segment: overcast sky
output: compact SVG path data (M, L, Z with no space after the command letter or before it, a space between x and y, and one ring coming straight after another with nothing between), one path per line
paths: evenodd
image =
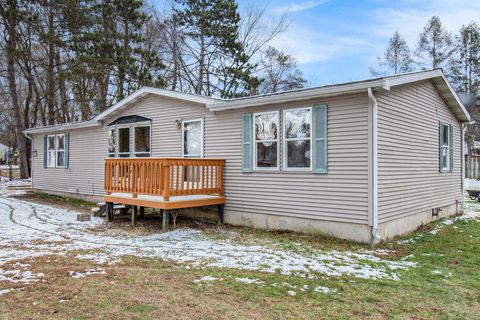
M377 0L356 1L352 0L302 0L298 1L284 0L238 0L240 11L250 6L265 7L269 21L274 21L285 15L290 23L287 31L279 35L271 44L295 56L301 69L311 85L318 85L364 79L370 77L369 66L376 66L377 56L381 56L392 33L397 29L414 50L420 32L428 19L434 15L438 15L449 32L456 33L461 26L472 21L480 22L480 0L401 0L397 1ZM160 4L164 0L153 0Z

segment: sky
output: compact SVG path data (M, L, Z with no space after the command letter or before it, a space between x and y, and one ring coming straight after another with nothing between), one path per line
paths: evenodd
M480 24L480 0L400 0L396 1L380 0L367 0L363 1L347 0L238 0L240 12L252 7L265 8L266 23L273 23L285 15L289 25L287 30L279 35L270 44L292 55L297 59L299 67L308 81L308 86L314 86L371 78L369 67L377 67L377 57L382 56L391 35L397 30L407 41L411 49L415 49L419 34L428 20L434 15L438 15L448 31L455 35L462 25L474 21Z

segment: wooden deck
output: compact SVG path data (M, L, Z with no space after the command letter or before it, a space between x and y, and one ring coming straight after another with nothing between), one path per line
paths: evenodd
M113 203L133 206L132 215L132 222L135 223L138 207L142 211L144 207L161 209L164 214L164 229L168 228L169 210L215 205L219 205L219 220L223 221L223 206L226 200L224 194L223 179L224 159L196 159L174 158L106 158L105 163L105 194L104 199L107 205L107 216L109 220L113 220Z

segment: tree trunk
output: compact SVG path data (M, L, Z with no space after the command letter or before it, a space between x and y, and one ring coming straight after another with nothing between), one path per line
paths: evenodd
M16 141L19 155L20 174L20 178L24 179L29 177L28 168L27 148L26 139L23 133L25 126L22 117L21 107L19 102L17 88L15 69L15 62L16 58L15 55L17 47L17 16L18 10L17 1L13 0L8 2L8 13L4 15L5 21L5 29L7 37L6 46L7 75L13 111L13 115L15 126Z
M48 8L48 55L47 78L47 96L48 124L51 125L55 124L55 80L54 67L55 59L54 34L54 20L53 9L49 3Z

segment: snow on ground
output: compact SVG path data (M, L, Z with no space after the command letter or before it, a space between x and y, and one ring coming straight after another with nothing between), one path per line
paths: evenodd
M349 276L368 279L398 279L398 271L413 267L416 263L405 261L391 261L375 256L375 251L355 252L327 251L318 251L308 255L304 255L281 249L274 249L257 245L243 245L221 240L213 240L204 236L200 230L184 229L144 236L116 236L94 233L88 229L106 224L102 219L94 217L88 222L76 222L76 213L71 211L28 202L9 197L13 192L6 189L4 184L0 184L0 275L3 280L20 279L27 281L42 278L43 275L29 273L21 268L12 266L15 261L47 255L70 255L76 250L95 250L84 253L74 253L77 258L90 260L97 264L113 263L122 257L127 255L162 259L182 263L185 268L219 267L266 272L278 272L285 275L294 274L311 278L322 276Z
M84 278L88 276L95 275L105 275L106 273L107 272L103 269L99 268L95 269L88 269L82 272L80 271L69 271L69 276L72 278Z
M238 282L246 284L263 284L264 282L256 279L250 278L235 278L235 281Z

